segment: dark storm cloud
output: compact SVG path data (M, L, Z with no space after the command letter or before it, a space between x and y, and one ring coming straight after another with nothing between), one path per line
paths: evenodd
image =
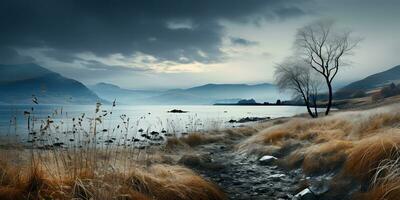
M295 7L284 7L276 10L276 14L282 18L282 19L304 15L306 14L304 10L299 9Z
M137 67L128 67L116 65L107 65L97 61L86 61L87 63L85 64L86 68L96 70L113 71L131 72L146 71L148 71L148 69Z
M236 45L247 46L251 46L256 45L259 43L255 41L251 41L243 38L233 37L231 37L230 40L232 44Z
M41 48L49 49L45 55L64 62L72 61L75 53L84 52L91 52L99 56L105 56L117 53L124 55L131 55L136 52L140 52L151 55L161 60L169 60L179 62L197 61L205 63L217 61L223 53L219 50L223 34L223 28L218 20L228 20L240 23L248 23L261 19L282 19L305 14L303 6L308 0L299 1L295 0L282 1L278 0L200 0L196 1L182 0L145 0L141 1L75 0L5 0L0 2L0 47L8 47L18 49Z
M18 53L18 52L11 48L5 47L0 46L0 63L3 64L17 64L33 62L35 60L31 57L27 56L23 56Z

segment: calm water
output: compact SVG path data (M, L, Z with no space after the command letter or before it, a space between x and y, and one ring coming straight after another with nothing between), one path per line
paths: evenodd
M78 119L85 112L85 119L89 119L96 115L103 115L107 110L107 115L102 117L102 123L98 125L100 129L110 129L124 125L129 126L130 132L136 132L141 129L145 131L160 131L173 132L178 135L183 132L200 131L230 127L236 124L227 123L232 119L237 120L246 117L269 117L273 118L296 115L305 111L304 107L288 106L208 106L203 105L189 106L153 106L133 106L117 105L115 108L110 105L104 105L100 107L100 111L96 114L95 112L96 106L80 105L16 105L0 105L0 136L15 135L21 138L27 138L28 133L27 126L27 115L24 115L24 111L30 111L33 106L33 111L31 115L35 122L36 129L47 120L48 115L58 125L63 124L60 130L67 131L72 130L72 118ZM172 113L166 112L173 109L178 109L188 111L187 113ZM122 123L129 118L129 125ZM83 126L90 127L89 123ZM124 113L127 116L121 118Z

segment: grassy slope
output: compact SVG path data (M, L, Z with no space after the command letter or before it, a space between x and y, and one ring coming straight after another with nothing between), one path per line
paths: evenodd
M389 105L398 102L400 102L400 95L398 95L381 99L377 101L373 101L371 95L377 92L378 91L370 91L371 94L365 97L339 100L334 100L334 103L333 103L336 108L343 109L354 109L358 110L363 109L367 109L385 106L385 105Z
M331 183L331 187L340 188L337 183L344 179L350 179L361 185L364 189L353 198L370 199L396 199L400 193L400 175L399 171L400 165L400 103L368 110L337 112L330 116L317 119L298 117L292 119L285 123L267 128L243 141L238 147L238 152L252 156L275 155L279 157L279 164L290 169L301 168L305 174L312 176L329 173L337 174ZM331 189L338 194L329 194L333 196L348 192L351 186L347 185L339 189Z

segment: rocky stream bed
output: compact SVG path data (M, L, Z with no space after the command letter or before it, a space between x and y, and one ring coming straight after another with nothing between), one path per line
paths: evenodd
M180 162L185 165L193 169L199 173L204 177L217 184L224 190L230 199L237 199L241 200L254 199L282 199L293 199L298 190L298 184L302 176L300 170L288 171L281 169L275 165L271 165L263 163L256 159L249 159L242 155L238 155L234 150L233 145L219 144L213 143L196 147L194 154L183 156Z

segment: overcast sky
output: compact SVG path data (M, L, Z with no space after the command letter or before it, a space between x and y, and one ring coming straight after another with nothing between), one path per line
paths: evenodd
M113 83L127 88L148 89L184 88L209 83L254 83L273 82L274 65L293 53L292 45L297 29L315 20L322 19L333 19L339 27L352 29L354 34L364 39L354 52L353 56L346 58L350 61L348 67L340 72L336 84L349 82L400 64L399 54L400 50L400 1L396 0L375 1L371 0L248 0L149 0L136 1L82 0L2 0L0 4L0 63L7 64L34 62L68 77L90 84L101 82Z

